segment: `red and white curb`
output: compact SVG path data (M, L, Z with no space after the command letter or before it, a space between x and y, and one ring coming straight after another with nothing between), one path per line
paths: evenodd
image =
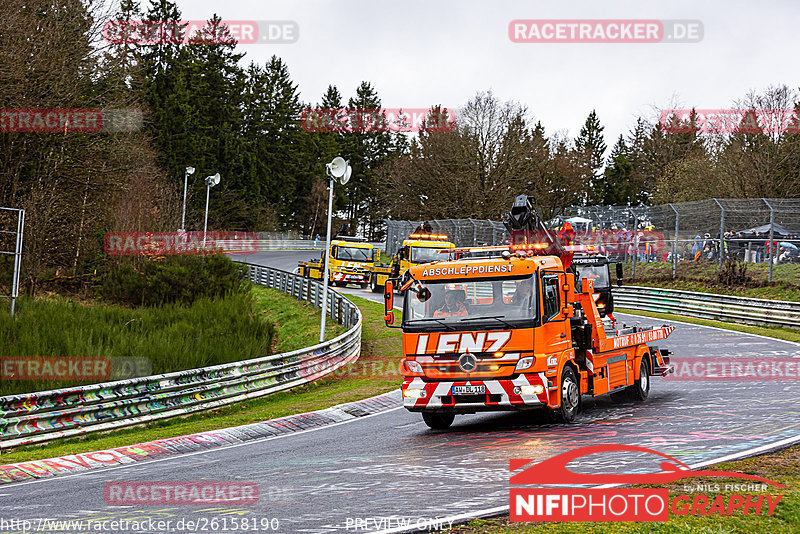
M402 407L399 390L358 401L337 405L326 409L235 427L158 440L122 447L40 460L0 465L0 485L73 474L88 470L99 469L193 453L208 449L228 447L251 441L266 439L342 423Z

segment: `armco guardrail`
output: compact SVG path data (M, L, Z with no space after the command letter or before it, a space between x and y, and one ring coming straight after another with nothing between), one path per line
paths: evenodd
M281 250L317 250L321 251L325 250L326 241L302 240L216 240L217 249L235 254L240 251L244 251L243 253L258 251ZM385 249L385 243L370 243L376 248Z
M726 295L683 291L670 289L635 286L626 286L613 289L615 307L684 315L701 318L749 324L800 328L800 302L757 299Z
M150 421L187 414L277 392L321 378L357 358L360 353L362 320L360 310L340 294L328 291L330 316L348 328L347 332L330 341L294 351L245 361L159 375L29 394L0 397L0 449L92 432L119 428ZM319 307L322 299L322 284L287 272L246 263L249 268L249 279L255 283L280 290Z

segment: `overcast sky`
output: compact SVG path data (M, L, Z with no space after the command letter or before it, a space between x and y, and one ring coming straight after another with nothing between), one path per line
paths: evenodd
M435 104L458 108L480 90L492 90L500 100L514 100L526 106L534 118L542 121L549 134L563 130L574 138L591 109L597 109L610 148L620 133L627 133L639 115L653 116L653 107L667 108L676 100L682 107L727 108L751 90L762 91L772 83L798 88L798 27L800 3L792 0L703 2L684 0L654 1L448 0L406 0L394 1L368 0L177 0L185 19L208 19L214 12L228 20L294 20L299 26L299 40L292 44L252 44L238 47L247 54L244 61L264 62L274 53L285 60L305 102L318 103L328 84L336 84L347 101L363 79L373 83L385 107L425 108ZM683 19L702 21L704 38L696 43L619 44L585 43L511 43L508 33L509 22L515 19Z

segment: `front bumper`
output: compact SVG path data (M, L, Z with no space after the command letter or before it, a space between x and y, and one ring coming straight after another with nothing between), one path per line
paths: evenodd
M456 413L472 413L484 411L509 411L541 408L548 404L548 382L543 372L534 374L522 374L514 379L497 379L446 381L428 382L419 377L407 377L402 386L404 407L410 411L436 411ZM484 385L486 393L479 395L452 395L452 386L461 386L464 385ZM540 385L543 392L537 394L527 394L515 393L515 388ZM424 390L426 396L417 398L405 397L405 391L410 390Z

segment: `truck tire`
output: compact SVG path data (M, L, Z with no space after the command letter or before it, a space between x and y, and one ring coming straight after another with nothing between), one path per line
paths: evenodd
M574 370L568 365L564 367L561 376L561 398L560 406L551 412L556 421L562 423L569 423L573 421L581 406L581 396L579 383Z
M422 416L425 423L430 429L443 430L449 428L454 421L455 413L449 413L427 412L422 412Z
M344 287L348 284L345 283L347 282L339 281L334 282L334 283L336 287Z
M369 282L364 282L359 284L361 289L367 289L369 286Z
M375 274L371 276L370 283L371 291L374 293L378 293L382 292L382 288L377 284L377 275Z
M646 353L642 358L640 364L640 378L634 382L634 384L628 388L626 392L631 400L638 401L643 401L647 399L649 395L650 385L649 375L650 371L650 358Z

